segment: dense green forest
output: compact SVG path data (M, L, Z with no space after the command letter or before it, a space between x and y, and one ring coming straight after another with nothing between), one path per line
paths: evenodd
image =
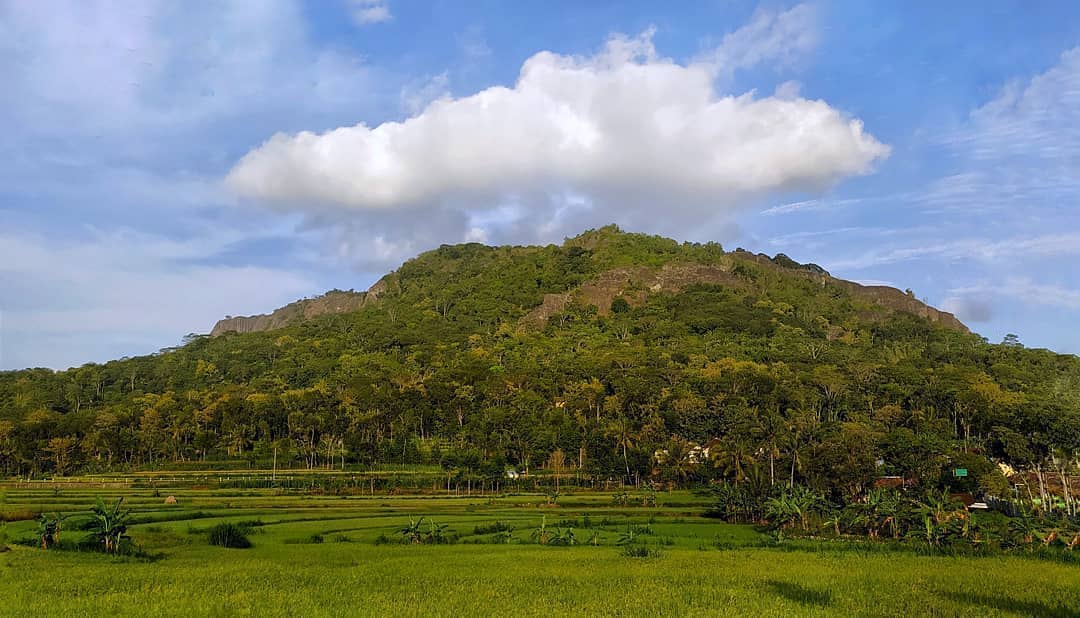
M535 475L539 470L584 479L635 483L650 479L683 485L716 480L764 485L807 485L838 497L856 495L881 476L902 476L908 483L1001 495L1012 491L998 463L1031 473L1033 492L1053 491L1054 479L1076 470L1080 441L1080 363L1076 357L1025 348L1014 340L994 345L958 326L875 301L811 265L703 244L681 243L606 227L547 247L444 246L409 261L384 278L379 298L355 313L323 316L273 331L190 337L182 345L153 355L57 371L38 369L0 373L0 474L65 474L227 460L267 463L276 451L279 466L344 468L388 464L431 464L477 476L502 477L508 468ZM672 277L650 286L662 272ZM970 472L955 479L956 467Z

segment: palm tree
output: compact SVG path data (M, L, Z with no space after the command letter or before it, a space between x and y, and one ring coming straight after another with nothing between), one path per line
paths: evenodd
M680 486L697 471L697 464L693 458L693 445L689 442L678 437L674 437L665 444L666 452L663 459L662 464L667 475L675 480Z
M621 415L609 422L605 433L608 437L614 439L616 448L621 451L626 474L626 480L629 485L631 478L628 462L627 450L634 447L636 439L636 433L633 425L627 417Z
M710 458L714 461L714 466L723 470L726 476L732 476L737 485L743 481L747 467L755 463L754 454L756 450L749 440L740 438L740 436L729 434L715 448L710 451Z
M123 497L118 498L112 506L108 506L99 495L96 504L92 510L92 517L89 530L102 543L105 553L116 553L119 549L121 541L128 539L126 532L130 518L130 510L122 510Z

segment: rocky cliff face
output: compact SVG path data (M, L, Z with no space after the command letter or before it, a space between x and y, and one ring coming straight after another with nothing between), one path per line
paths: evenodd
M799 264L781 253L774 259L762 254L754 254L740 250L732 253L720 264L708 265L689 263L672 263L657 269L642 267L620 268L605 272L571 292L545 295L542 304L521 318L520 325L526 328L541 327L551 316L563 311L572 300L578 300L584 304L596 306L600 315L609 314L612 301L617 297L623 297L632 305L643 304L648 293L676 293L694 284L711 284L745 288L754 284L735 273L735 266L741 262L749 262L767 269L781 270L788 274L804 277L821 283L839 287L856 299L882 307L887 311L898 311L913 314L948 328L968 332L968 328L952 314L936 309L897 289L885 286L867 286L833 277L815 264Z
M250 316L228 317L217 322L211 332L211 336L219 336L229 332L244 333L271 330L283 327L294 322L313 318L321 315L347 313L358 310L367 304L375 301L387 285L381 280L365 292L340 291L335 290L318 297L298 301L280 308L269 314Z
M613 298L623 297L631 304L643 303L648 293L655 292L676 293L690 285L707 283L736 286L744 283L731 273L731 261L718 265L708 265L684 263L667 264L657 269L645 267L624 267L605 272L594 279L583 284L576 290L562 294L546 294L543 303L521 318L521 325L527 327L541 326L549 317L563 310L570 301L576 297L584 304L596 306L600 315L608 315Z
M641 305L651 293L677 293L696 284L710 284L749 289L756 285L752 276L746 276L746 268L781 272L785 275L805 278L820 284L839 288L855 299L867 303L866 317L898 311L915 315L948 328L966 332L968 328L953 315L930 306L910 295L888 286L867 286L833 277L818 265L799 263L782 254L773 257L739 250L721 256L715 263L670 262L660 267L628 266L605 271L568 292L544 295L542 302L521 318L518 326L526 329L542 327L550 317L561 312L573 301L596 306L601 315L608 315L614 298L622 296L630 305ZM217 336L230 332L243 333L270 330L321 315L346 313L358 310L377 299L386 289L397 281L395 273L389 273L365 292L332 291L320 297L298 301L264 315L225 318L215 325L210 335Z
M886 286L864 286L860 284L840 279L831 279L834 283L844 288L855 297L875 303L891 309L913 314L948 328L965 332L970 331L954 314L939 310L925 303L894 288Z

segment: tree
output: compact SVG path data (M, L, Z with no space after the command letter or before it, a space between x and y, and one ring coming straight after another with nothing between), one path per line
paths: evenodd
M659 462L662 476L673 481L678 485L684 485L688 479L697 474L698 464L694 457L694 445L688 441L678 437L674 437L665 443Z
M617 314L625 313L629 312L631 307L624 297L618 296L612 300L610 308L611 312Z
M632 482L629 463L627 456L627 450L635 446L636 440L636 435L635 428L631 421L625 416L621 415L608 422L606 434L609 438L613 439L616 449L621 451L623 461L626 475L625 479L628 484Z
M57 475L64 476L68 470L72 455L77 445L76 437L70 436L51 438L48 442L45 451L51 454Z

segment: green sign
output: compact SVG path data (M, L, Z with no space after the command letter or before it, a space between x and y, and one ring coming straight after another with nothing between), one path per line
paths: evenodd
M967 477L968 475L968 470L964 468L957 468L959 469L954 469L954 476L957 477Z

